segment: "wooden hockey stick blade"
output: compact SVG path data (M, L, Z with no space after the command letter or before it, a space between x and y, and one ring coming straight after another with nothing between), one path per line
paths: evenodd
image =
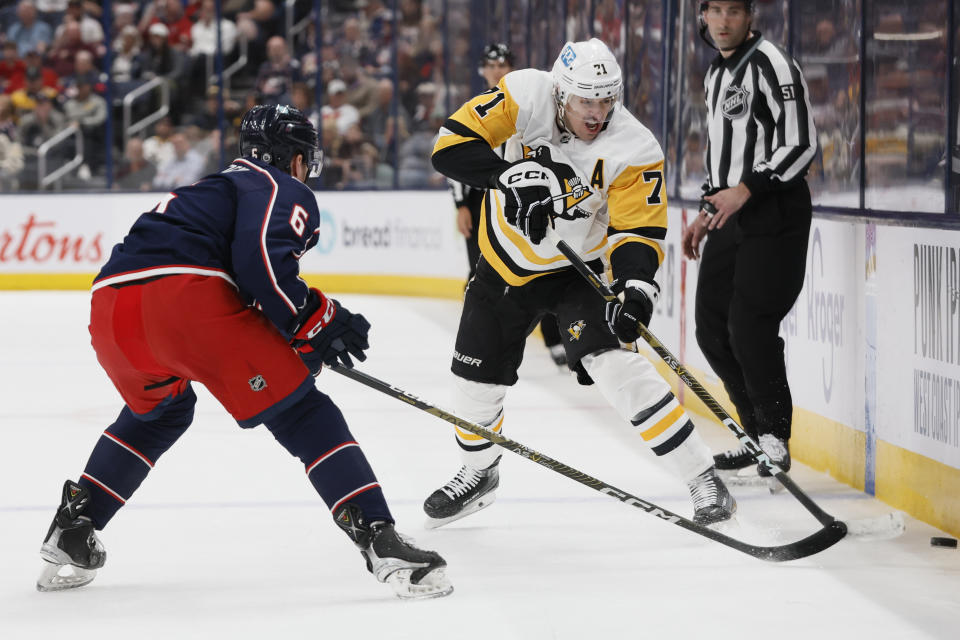
M800 541L778 546L757 546L746 543L704 526L615 487L515 441L494 432L484 427L461 418L396 387L363 372L337 364L329 368L342 375L441 419L462 429L480 436L512 452L599 492L610 496L624 503L638 508L660 519L759 559L778 562L803 558L823 551L842 539L846 533L846 526L841 522L832 519L825 527Z
M640 335L660 357L728 429L732 431L753 456L759 464L764 466L822 525L828 526L835 521L834 517L824 511L783 471L776 466L757 444L685 367L643 324L639 322L638 327ZM609 303L619 300L604 282L587 265L583 260L553 229L548 227L546 237L568 260L577 272Z

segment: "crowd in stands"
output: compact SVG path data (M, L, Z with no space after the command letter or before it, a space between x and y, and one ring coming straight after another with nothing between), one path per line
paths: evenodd
M441 68L443 44L431 6L439 3L420 0L400 0L396 20L383 0L339 0L325 4L322 41L318 51L312 0L290 3L265 0L220 0L220 38L224 68L246 57L222 91L217 83L213 57L218 47L215 0L115 0L107 17L100 3L88 0L0 0L0 191L38 189L38 148L68 127L71 133L45 153L48 173L77 155L76 138L82 138L82 163L62 178L62 188L114 185L115 189L164 190L193 180L220 167L220 100L225 114L224 145L227 161L236 150L236 126L245 110L256 103L290 103L303 110L320 129L325 156L323 188L345 189L442 187L445 183L429 164L433 140L446 114ZM159 91L149 91L158 78L169 88L169 113L141 131L125 132L123 98L139 87L145 90L132 107L133 123L157 112L161 105ZM112 149L112 175L108 177L107 149ZM105 125L109 117L113 125L110 140Z

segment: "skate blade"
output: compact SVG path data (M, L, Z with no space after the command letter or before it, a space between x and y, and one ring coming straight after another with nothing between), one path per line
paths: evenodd
M44 561L44 567L36 583L37 590L41 592L52 592L81 587L92 582L96 575L96 570L90 570L70 565L56 564ZM67 572L61 575L62 570Z
M412 569L404 569L396 571L387 577L386 581L391 587L398 598L405 600L420 600L444 597L452 593L454 589L452 584L446 576L443 568L432 571L422 578L418 585L411 582Z
M496 495L495 491L483 496L463 509L462 511L452 516L444 518L433 518L428 516L424 524L425 529L434 529L463 518L489 506L495 501Z

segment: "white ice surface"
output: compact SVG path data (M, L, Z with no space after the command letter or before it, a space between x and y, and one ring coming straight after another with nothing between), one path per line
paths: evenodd
M328 371L317 382L338 403L378 474L401 530L446 556L456 593L444 599L404 604L371 577L306 480L302 466L277 445L265 429L241 430L202 387L194 426L158 463L138 493L101 534L109 560L92 585L75 591L41 594L33 588L41 563L37 552L67 477L77 478L95 441L120 410L120 399L97 364L88 341L86 293L0 292L0 547L6 555L0 570L0 638L232 638L487 638L804 638L960 638L960 551L929 547L929 536L944 534L908 516L905 535L879 543L847 540L812 558L780 564L762 562L668 524L510 453L503 460L498 501L491 508L434 532L422 529L421 501L460 466L448 424ZM597 393L556 370L542 345L530 340L520 382L507 396L507 436L659 505L689 516L687 489L657 467L636 433L620 422ZM372 321L370 357L361 369L442 406L447 405L450 356L460 309L455 301L341 295L342 302ZM771 496L762 488L734 488L740 507L738 534L755 543L784 543L812 533L819 525L787 494ZM892 508L798 464L791 475L821 506L841 519L881 516ZM734 442L725 429L703 417L701 431L716 451Z

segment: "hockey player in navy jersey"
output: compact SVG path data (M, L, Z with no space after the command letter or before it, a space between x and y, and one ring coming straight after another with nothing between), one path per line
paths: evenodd
M44 592L89 584L107 556L97 534L135 492L159 458L191 425L196 399L190 382L203 383L244 429L265 424L278 442L304 463L307 477L330 509L334 519L360 550L369 571L381 582L388 582L400 598L437 597L453 591L444 573L445 562L436 552L421 550L395 531L394 522L376 477L335 404L315 387L314 378L323 364L352 366L351 356L364 361L370 323L299 279L299 258L318 241L319 213L315 197L304 181L321 168L322 158L315 129L299 110L284 106L255 106L242 118L239 157L221 172L171 192L138 219L97 276L92 289L90 332L97 357L126 404L97 442L78 482L65 481L61 503L40 550L45 566L36 587Z

